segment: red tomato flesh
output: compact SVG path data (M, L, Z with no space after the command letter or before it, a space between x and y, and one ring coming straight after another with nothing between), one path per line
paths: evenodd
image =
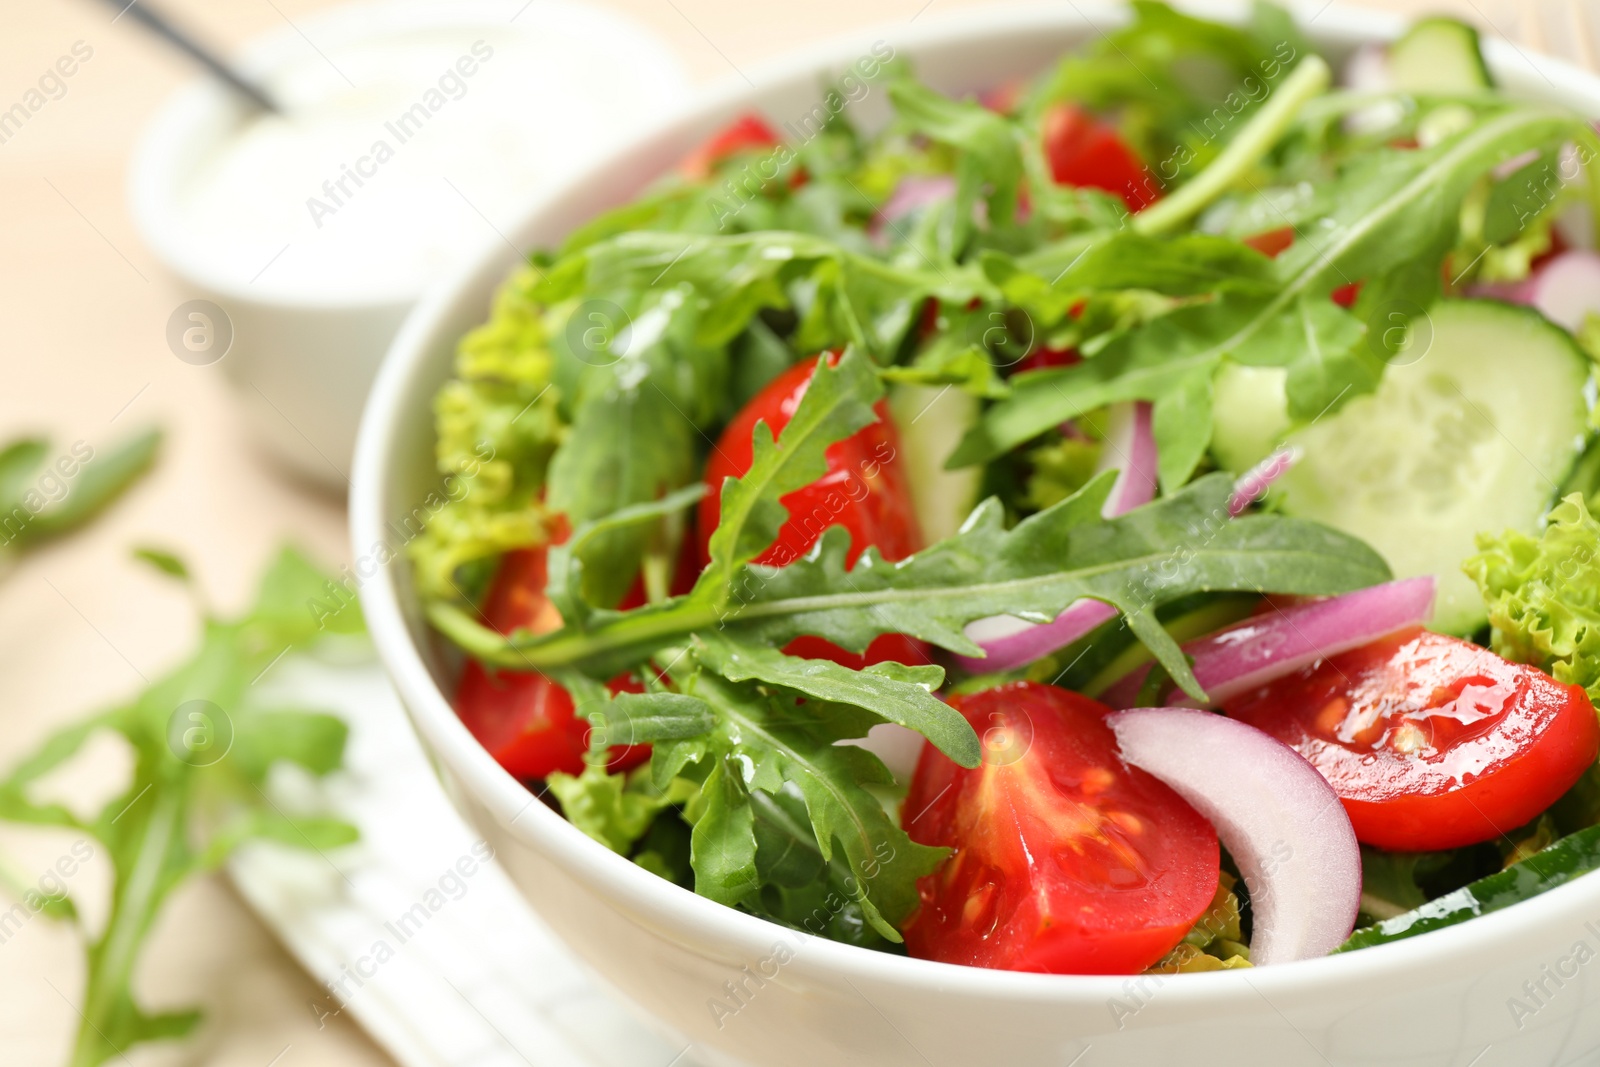
M1242 243L1269 257L1275 258L1292 245L1296 236L1293 227L1286 226L1280 228L1260 233L1244 238Z
M891 561L909 556L923 546L908 483L900 462L900 442L884 401L874 407L880 420L831 445L826 452L828 471L822 478L781 498L790 515L774 543L757 557L755 562L783 566L793 561L813 545L827 526L843 525L851 535L849 566L869 544ZM709 560L708 541L720 518L720 493L724 479L746 474L752 461L752 438L756 422L765 421L776 439L799 406L814 373L818 357L811 357L775 377L728 425L713 450L705 473L708 491L698 507L702 562ZM830 366L838 360L838 354L829 353Z
M679 164L679 172L692 179L703 179L710 176L719 162L738 153L776 146L779 142L779 136L759 114L749 113L737 118L705 141Z
M1030 371L1058 367L1072 366L1082 362L1082 356L1076 348L1059 349L1045 347L1036 349L1016 364L1015 373L1022 373Z
M899 438L884 401L874 407L880 420L827 448L827 472L822 478L781 498L790 515L773 544L755 558L758 563L785 566L811 548L828 526L843 525L852 537L846 564L851 567L867 546L875 546L886 560L896 561L912 554L923 546L907 477L901 464ZM720 494L724 479L746 474L753 459L752 435L757 421L765 421L776 439L793 416L810 383L819 357L810 357L777 376L732 419L714 448L706 470L707 495L700 501L698 523L702 564L709 560L709 540L720 519ZM916 665L931 662L926 645L903 634L880 634L861 655L848 652L818 637L799 637L784 649L795 656L829 659L856 669L886 660ZM829 366L838 361L839 353L829 352Z
M1159 960L1187 934L1212 901L1219 879L1220 846L1212 826L1165 783L1122 762L1102 704L1057 687L1020 681L952 700L983 740L983 764L964 770L930 745L924 747L903 811L903 827L918 843L955 849L942 867L919 882L920 906L903 931L910 956L953 963L1011 970L1083 974L1137 973Z
M1536 669L1508 661L1470 642L1417 629L1411 629L1308 667L1230 703L1227 712L1293 746L1326 777L1340 797L1361 842L1391 850L1422 851L1449 849L1492 839L1535 818L1564 793L1595 760L1600 747L1600 721L1582 688L1561 684Z
M583 770L590 725L576 714L573 699L564 688L539 672L489 668L469 659L459 683L455 703L457 714L473 735L505 769L520 779L541 779L556 771L576 775ZM483 609L488 624L502 634L521 628L545 633L560 627L561 618L544 594L546 582L546 550L542 548L511 551L502 560ZM611 748L608 768L615 772L639 765L650 757L649 745ZM624 673L607 684L611 692L643 692L642 687ZM621 607L630 606L636 594L631 592Z
M1285 226L1277 229L1262 232L1243 238L1242 243L1274 259L1292 246L1296 237L1294 227ZM1330 295L1334 303L1347 309L1353 306L1360 294L1364 282L1357 281L1336 288Z
M1160 193L1143 163L1113 129L1096 121L1084 111L1068 104L1058 104L1045 114L1042 125L1044 153L1056 184L1099 189L1119 195L1131 211L1138 211L1159 199Z

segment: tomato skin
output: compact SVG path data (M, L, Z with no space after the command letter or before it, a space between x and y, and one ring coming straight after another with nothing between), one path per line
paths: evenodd
M883 400L873 408L880 419L826 449L828 471L822 478L781 498L790 515L775 541L754 562L783 566L807 552L828 525L844 525L851 537L846 566L853 566L868 545L876 546L885 560L896 561L912 554L923 546L907 478L900 461L900 441ZM752 463L752 435L757 421L765 421L776 438L788 423L804 395L820 357L814 356L793 366L775 378L733 418L714 447L705 474L708 491L699 504L698 523L701 565L709 560L709 540L720 519L720 490L725 478L742 476ZM851 653L817 637L801 636L784 648L792 656L828 659L856 669L879 662L892 661L915 665L932 662L925 643L898 633L877 636L863 653ZM840 356L829 352L830 367Z
M1138 973L1161 958L1187 934L1212 901L1221 869L1218 839L1210 824L1163 782L1123 763L1105 717L1110 709L1086 697L1047 685L1021 681L952 700L984 741L984 764L975 770L961 768L930 745L925 745L903 809L903 826L915 842L955 849L942 867L919 881L920 906L903 930L910 956L1008 970L1086 974Z
M1014 372L1019 374L1031 371L1059 367L1073 366L1083 361L1077 348L1058 349L1045 347L1034 350L1017 363Z
M740 116L705 141L679 164L679 171L686 177L698 180L707 178L713 173L717 164L730 156L747 151L776 146L780 140L776 132L759 114L747 113Z
M1272 258L1276 258L1293 245L1296 235L1293 227L1285 226L1273 230L1265 231L1243 238L1242 243ZM1348 309L1353 306L1359 296L1364 283L1360 280L1336 288L1330 295L1334 303L1343 308Z
M458 685L454 708L464 724L505 769L520 779L541 779L556 771L577 775L583 769L590 726L577 716L572 698L564 688L539 672L489 668L469 659ZM546 582L546 551L543 547L511 551L503 558L482 611L488 624L502 634L523 627L546 633L561 626L560 617L543 593ZM613 747L607 766L611 771L623 770L644 763L651 753L648 745ZM643 692L642 686L624 673L607 684L611 692ZM642 603L642 586L637 583L622 606L637 597Z
M814 545L825 527L842 524L852 536L846 564L852 566L867 545L876 546L884 558L893 562L910 555L923 546L907 479L899 460L901 442L882 400L874 408L880 420L827 448L828 471L822 478L781 498L790 515L774 543L755 558L757 563L785 566ZM713 450L706 471L707 493L698 506L702 562L709 561L709 539L720 518L720 494L724 478L743 476L752 462L752 435L757 421L765 421L776 439L788 423L808 387L819 357L812 357L793 366L769 383L728 425ZM830 366L839 357L830 353Z
M1348 309L1353 306L1358 299L1364 283L1363 281L1356 281L1340 287L1334 290L1331 295L1333 302L1343 308Z
M1275 258L1293 245L1295 237L1294 227L1285 226L1276 229L1262 232L1244 238L1242 243L1271 258Z
M1227 713L1288 743L1309 760L1335 787L1362 843L1398 851L1443 850L1490 840L1537 817L1574 784L1600 753L1600 721L1581 687L1563 685L1534 668L1510 662L1470 642L1413 628L1312 666L1228 703Z
M1160 198L1160 194L1142 162L1113 129L1096 121L1084 111L1069 104L1057 104L1045 114L1042 125L1045 156L1057 184L1100 189L1120 196L1131 211L1141 210Z

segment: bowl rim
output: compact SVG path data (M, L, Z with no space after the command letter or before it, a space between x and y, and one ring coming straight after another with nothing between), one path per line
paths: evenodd
M182 188L193 171L188 161L191 148L204 149L218 143L207 127L238 121L245 111L229 90L208 77L196 76L170 93L140 134L128 168L125 193L136 228L147 245L181 280L234 301L269 306L326 310L406 308L425 296L438 282L357 291L352 295L304 285L259 286L218 269L223 258L208 248L208 238L191 232L180 209ZM626 46L630 62L647 71L659 90L690 98L688 77L681 61L662 38L612 9L571 0L542 0L534 6L514 0L358 0L319 11L250 39L239 49L239 69L258 76L276 67L303 59L309 31L329 47L383 39L422 29L514 29L531 36L558 26L575 37L597 35ZM477 263L482 254L475 250L462 264Z
M374 643L426 745L502 828L640 922L709 951L713 944L736 945L740 954L768 952L775 938L791 936L804 946L787 968L829 980L856 980L923 993L1037 1004L1101 1005L1128 994L1129 976L1060 975L987 969L880 953L790 929L707 899L652 874L583 834L503 770L460 722L410 637L392 571L401 555L361 582L359 596ZM1495 950L1561 921L1579 929L1600 897L1600 878L1558 886L1537 898L1447 929L1354 952L1253 969L1187 974L1181 982L1162 984L1162 999L1191 1008L1317 993L1335 985L1347 988L1464 966L1472 971ZM1091 29L1124 20L1126 9L1105 0L1081 0L1062 9L1035 4L972 8L921 20L908 30L903 24L869 26L764 63L703 92L671 116L597 160L591 172L623 166L647 144L738 114L742 102L767 88L847 62L867 43L892 32L896 49L914 58L919 50L966 38ZM357 445L350 502L352 545L358 559L384 540L389 460L396 452L401 402L436 351L453 352L457 336L440 334L460 307L503 279L511 265L499 245L437 288L412 312L390 348L365 409ZM1600 112L1600 77L1500 40L1484 40L1486 61L1513 88L1548 81L1547 95L1585 98ZM1380 43L1395 38L1410 21L1392 13L1350 9L1332 3L1299 28L1320 46ZM586 183L583 174L539 197L507 232L521 234ZM1180 4L1188 12L1237 21L1246 6L1225 1ZM1514 75L1518 63L1538 77Z

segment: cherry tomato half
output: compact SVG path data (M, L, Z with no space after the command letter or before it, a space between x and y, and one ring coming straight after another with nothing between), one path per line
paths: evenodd
M1391 850L1420 851L1447 849L1490 840L1535 818L1574 784L1600 751L1600 721L1582 688L1561 684L1534 668L1509 662L1471 642L1412 628L1306 668L1229 703L1227 714L1257 727L1294 747L1326 777L1343 801L1359 841Z
M876 546L885 559L898 561L923 546L908 483L900 461L900 442L884 401L874 407L880 420L831 445L826 452L828 471L822 478L781 498L790 515L773 544L756 558L756 563L787 565L811 547L828 526L843 525L852 537L846 564L852 565L867 546ZM709 537L720 519L720 490L726 477L742 477L752 463L752 437L756 423L764 420L776 438L792 418L808 388L819 357L810 357L777 376L731 420L713 450L706 471L707 493L698 506L702 561L709 561ZM829 353L830 366L838 360L838 353Z
M846 563L851 567L867 545L875 546L886 560L900 560L923 547L907 476L902 468L900 440L883 401L875 406L879 420L827 448L828 471L822 478L781 498L790 515L773 544L755 558L757 563L785 566L809 549L829 526L843 525L852 537ZM808 387L819 357L810 357L777 376L732 419L714 448L706 470L707 495L700 501L698 523L702 563L709 560L709 538L719 522L721 486L726 478L743 476L752 462L752 437L757 421L765 421L776 438L791 419ZM922 642L892 633L875 639L864 654L852 654L814 636L797 638L785 651L809 658L827 658L855 668L887 660L914 664L930 662ZM837 353L828 353L830 366L839 358Z
M457 714L473 735L505 769L520 779L542 779L554 772L580 774L588 742L589 724L577 716L571 695L561 686L539 672L488 668L470 660L462 673L455 700ZM546 633L562 625L559 614L544 595L546 580L546 550L542 548L511 551L502 560L483 609L488 624L503 634L522 627ZM613 747L608 765L613 772L635 766L649 759L649 745ZM642 692L642 687L624 673L607 684L612 692ZM643 597L632 591L621 607L637 606Z
M903 810L903 827L918 843L955 849L943 866L919 882L920 906L903 931L911 956L961 964L1013 970L1085 974L1137 973L1160 959L1186 935L1211 903L1219 880L1219 840L1208 822L1163 782L1122 762L1103 705L1080 695L1040 683L1018 682L951 700L983 739L983 763L978 769L964 770L930 745L924 747Z
M1096 121L1084 111L1069 104L1057 104L1045 114L1042 125L1044 153L1056 184L1100 189L1120 196L1131 211L1138 211L1159 199L1160 193L1146 168L1135 153L1111 128Z
M1293 227L1285 226L1273 230L1265 231L1243 238L1242 243L1274 259L1292 246L1296 235ZM1360 280L1335 288L1330 295L1333 302L1343 308L1348 309L1354 305L1359 296L1364 283Z
M777 134L761 116L750 112L737 118L705 141L680 163L679 170L685 176L694 179L704 179L711 175L719 162L738 153L776 146L780 140Z

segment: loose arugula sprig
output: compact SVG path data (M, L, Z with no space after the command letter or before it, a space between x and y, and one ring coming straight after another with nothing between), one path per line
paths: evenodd
M109 916L101 934L87 941L87 979L70 1067L96 1067L140 1043L185 1037L200 1023L198 1010L151 1014L138 1007L131 985L141 946L167 897L190 875L216 869L241 843L267 839L296 848L327 850L355 840L355 828L337 819L283 811L265 793L269 772L280 763L293 763L313 775L326 775L340 766L347 730L342 721L329 713L270 706L256 697L251 685L282 655L311 646L330 633L357 633L363 624L353 606L320 622L304 606L322 593L327 578L294 549L284 549L263 577L253 607L236 619L205 618L201 646L190 659L129 701L55 733L0 781L0 820L81 831L100 842L112 861L113 881ZM134 751L134 769L130 783L91 818L81 818L60 804L38 802L32 795L39 780L72 758L90 737L106 730L121 735ZM187 578L177 560L165 553L146 555L164 572Z
M0 448L0 568L21 553L79 528L122 494L151 466L162 437L157 429L148 429L100 454L81 440L57 457L47 437L22 437Z

